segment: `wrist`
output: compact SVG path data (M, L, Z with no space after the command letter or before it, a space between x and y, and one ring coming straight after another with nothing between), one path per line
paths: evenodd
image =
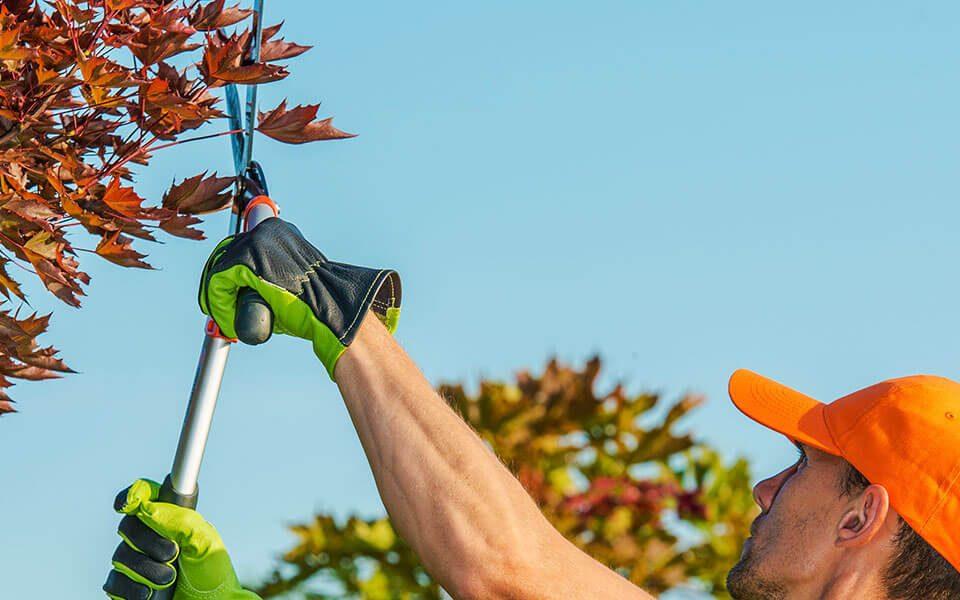
M340 361L347 348L337 338L333 332L324 327L317 327L312 338L312 344L314 353L324 366L331 380L336 381L335 374L335 367Z
M390 338L390 333L374 312L367 311L354 339L336 363L334 370L334 380L338 382L348 379L364 365L374 361L375 348L380 346L383 338Z

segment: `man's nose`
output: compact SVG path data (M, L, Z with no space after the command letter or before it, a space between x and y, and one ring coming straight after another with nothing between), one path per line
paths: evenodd
M792 465L775 475L757 483L753 490L753 496L755 501L761 508L763 512L767 512L772 505L777 495L784 484L796 471L796 465Z

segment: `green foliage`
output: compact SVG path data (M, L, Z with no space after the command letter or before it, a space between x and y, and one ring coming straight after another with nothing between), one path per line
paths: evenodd
M366 520L352 518L340 525L329 515L316 515L310 523L291 527L300 542L283 556L283 566L256 592L265 598L282 596L290 592L296 592L294 597L309 598L329 598L352 597L373 600L426 600L439 599L440 588L431 581L411 549L396 534L388 519ZM312 592L318 588L337 592Z
M680 585L692 585L718 597L727 597L722 585L727 571L736 560L755 513L747 464L742 460L726 466L715 450L675 430L676 423L702 402L697 396L686 396L664 407L657 394L628 395L620 385L599 396L595 390L601 363L595 357L581 371L551 361L539 377L523 371L514 382L481 381L478 393L470 395L462 385L444 385L438 390L513 471L553 525L586 552L650 592L658 593ZM395 534L387 519L366 521L354 518L341 525L328 515L316 515L310 523L291 528L300 540L258 591L263 597L401 599L417 600L439 598L439 590L423 570L411 549Z

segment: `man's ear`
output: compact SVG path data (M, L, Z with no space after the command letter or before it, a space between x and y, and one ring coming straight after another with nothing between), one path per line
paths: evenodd
M865 545L875 538L883 529L891 512L888 492L882 485L871 484L847 505L838 525L837 534L837 544L843 547L855 547Z

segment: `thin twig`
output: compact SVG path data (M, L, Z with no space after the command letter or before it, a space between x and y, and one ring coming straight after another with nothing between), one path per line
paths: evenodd
M206 135L180 140L154 147L154 151L185 143L229 135L242 132L242 129L237 129L235 130L230 130L213 134Z

